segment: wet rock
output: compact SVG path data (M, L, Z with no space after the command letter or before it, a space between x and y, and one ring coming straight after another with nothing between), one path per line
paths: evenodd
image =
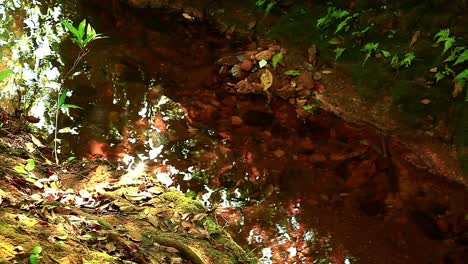
M304 88L309 89L313 89L314 87L314 82L312 73L309 71L302 71L297 80L298 84L302 85Z
M327 161L327 157L323 154L319 153L315 153L310 155L308 160L312 163L318 163L325 162Z
M345 185L350 188L356 188L361 186L367 183L375 173L376 172L376 168L375 163L371 160L365 160L361 162L355 161L351 162L347 167L350 177L346 180Z
M272 56L273 56L273 52L269 50L265 50L260 52L255 55L255 58L257 61L266 60L266 61L271 60Z
M239 67L241 70L246 71L251 71L253 67L253 63L249 60L245 59L246 60L243 60Z
M428 214L424 212L419 210L416 210L411 213L412 218L416 224L418 224L422 231L430 238L435 240L439 240L443 239L443 234L440 230L434 218Z
M231 124L234 126L238 126L242 125L243 121L241 117L237 116L232 116L231 119Z
M274 89L273 91L274 95L278 96L285 100L287 100L292 97L294 96L295 92L295 88L288 85L286 85L281 88L282 89Z
M285 152L283 150L279 149L278 149L273 152L273 153L275 157L280 158L284 156L285 154Z
M245 124L253 126L262 126L271 125L274 119L274 118L273 114L257 110L250 110L243 115L242 119L244 120Z

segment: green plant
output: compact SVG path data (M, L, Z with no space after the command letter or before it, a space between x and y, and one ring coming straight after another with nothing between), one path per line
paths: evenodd
M379 43L369 42L370 43L365 44L361 51L366 53L365 58L363 62L362 66L364 66L368 59L373 55L378 52L379 47Z
M0 71L0 82L2 81L11 75L14 72L10 69L5 69L7 70Z
M76 28L66 20L62 20L61 23L73 34L72 41L75 43L82 49L88 44L92 41L100 38L104 38L106 37L100 34L97 34L93 27L87 23L86 19L85 19L80 22L78 28Z
M63 76L62 81L63 82L68 79L70 75L77 66L84 56L90 51L86 48L89 43L93 41L101 38L105 38L105 36L96 33L93 27L87 23L85 19L83 19L78 26L78 28L76 28L71 24L67 21L63 20L61 22L68 30L72 35L72 41L80 47L80 51L72 66L67 73ZM54 136L54 152L56 164L59 163L57 147L58 140L58 122L59 116L61 109L72 108L81 108L77 106L72 104L65 104L65 100L67 96L67 88L61 88L57 93L55 117Z
M22 166L15 166L14 169L15 171L21 174L27 175L31 173L35 168L35 160L33 159L28 159L26 164Z
M345 48L337 48L334 50L335 56L335 61L339 61L337 60L342 56L343 52L347 49Z
M284 74L286 75L293 76L297 76L301 74L302 73L298 70L287 70L289 71L285 71Z
M435 74L436 82L438 82L443 79L443 78L452 74L454 74L454 71L450 68L447 66L446 65L442 71L439 71Z
M396 55L393 55L392 60L391 58L390 64L392 68L397 69L400 67L400 63L398 55L394 54Z
M316 23L316 27L319 28L325 28L329 26L334 22L344 17L349 15L349 13L347 10L343 10L335 7L329 7L327 11L327 15L318 19ZM342 24L341 28L345 26L343 25Z
M403 66L407 68L411 65L414 59L416 58L413 52L409 52L407 53L406 53L404 57L400 62L400 66Z
M450 37L450 30L448 29L442 29L444 30L440 30L434 37L435 40L436 38L436 42L435 44L442 42L444 43L444 49L442 54L443 54L451 48L455 43L455 39L454 37Z
M277 3L277 1L273 0L257 0L256 2L256 6L259 7L263 8L264 6L265 12L265 16L267 16L271 11Z
M283 53L280 52L280 53L275 54L272 58L272 65L275 69L276 68L278 63L280 63L283 59Z
M38 264L39 262L40 254L41 254L43 249L42 248L41 246L35 246L30 256L29 257L29 262L32 264Z

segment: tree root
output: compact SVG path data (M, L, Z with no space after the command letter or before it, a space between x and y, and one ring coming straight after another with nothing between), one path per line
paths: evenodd
M159 236L152 236L153 241L163 246L170 247L177 249L181 254L181 255L194 264L208 264L203 259L188 246L182 242L177 240L167 238Z

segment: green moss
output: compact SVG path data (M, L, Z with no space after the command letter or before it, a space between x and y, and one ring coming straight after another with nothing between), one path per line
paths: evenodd
M184 212L202 212L206 211L205 207L198 201L185 197L184 194L177 190L172 189L160 195L160 198L167 200L176 204L176 210Z
M108 253L102 252L90 252L89 256L87 256L83 263L88 264L98 264L107 262L108 263L116 263L118 259L107 254Z
M222 233L223 231L222 229L216 222L212 217L206 216L201 221L201 223L208 232L210 236L214 235L218 235Z

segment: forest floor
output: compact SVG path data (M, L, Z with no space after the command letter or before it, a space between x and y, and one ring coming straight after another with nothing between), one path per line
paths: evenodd
M167 188L142 171L119 172L107 161L80 161L76 160L57 165L51 161L50 151L29 130L22 122L2 112L2 126L0 133L0 263L36 263L27 259L39 257L39 263L185 263L246 263L249 259L245 253L231 238L218 223L218 219L204 208L200 202L187 198L179 191ZM42 251L37 254L33 253L36 246L42 247Z

